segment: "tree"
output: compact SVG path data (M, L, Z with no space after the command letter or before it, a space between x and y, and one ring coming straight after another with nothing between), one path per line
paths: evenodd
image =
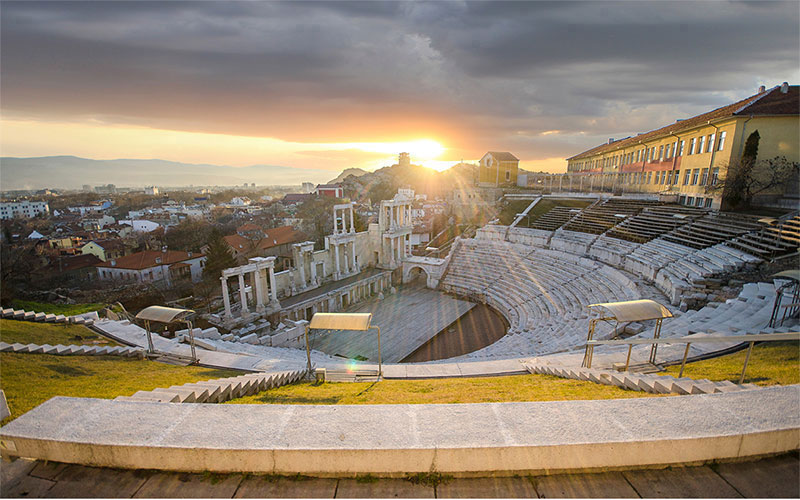
M748 136L746 141L741 159L728 166L726 177L722 187L724 209L735 209L740 207L749 206L752 196L747 196L748 187L754 178L753 174L753 170L755 166L760 138L760 135L757 130Z
M197 251L208 241L212 228L209 224L204 221L190 218L189 217L175 226L171 227L165 236L166 243L170 249L189 251Z
M784 157L777 157L770 159L758 161L754 161L752 156L742 154L742 159L732 162L728 165L726 177L717 183L706 186L706 193L721 192L723 196L722 209L727 210L745 209L751 206L755 196L777 191L785 192L792 184L797 182L798 174L800 170L800 163L791 161Z
M232 267L236 267L237 263L222 235L216 228L211 233L209 238L208 249L206 253L206 263L203 272L203 279L212 283L220 277L223 270Z

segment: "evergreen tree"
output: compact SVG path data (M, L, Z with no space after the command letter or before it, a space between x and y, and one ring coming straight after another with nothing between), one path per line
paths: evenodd
M221 232L215 228L211 233L209 238L208 249L206 255L206 264L203 273L203 279L212 282L219 279L223 270L229 268L237 266L236 259L232 254L228 245L223 239Z

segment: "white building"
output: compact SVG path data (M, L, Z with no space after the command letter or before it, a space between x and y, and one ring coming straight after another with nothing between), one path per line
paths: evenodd
M37 201L26 201L12 202L6 202L0 203L0 220L5 220L15 218L29 218L44 214L49 215L49 205L47 202Z
M168 287L177 280L184 279L194 282L200 281L205 263L205 256L188 252L168 250L160 252L149 250L110 260L96 266L98 270L98 279L105 281L156 282L163 281Z
M144 194L149 195L158 195L159 191L157 187L155 186L149 186L144 188Z
M140 219L135 219L133 220L120 220L119 223L125 225L130 225L134 231L139 232L150 232L156 229L160 226L158 223L146 220Z

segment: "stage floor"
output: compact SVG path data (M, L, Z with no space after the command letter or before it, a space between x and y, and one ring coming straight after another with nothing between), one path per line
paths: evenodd
M381 328L382 359L383 363L396 363L403 359L474 307L474 303L457 299L435 290L428 289L419 285L398 287L398 293L393 295L387 294L384 300L373 299L349 307L346 312L373 313L372 324ZM311 348L333 355L337 355L352 359L368 360L372 362L378 362L377 331L373 329L366 332L353 331L319 332L309 331Z

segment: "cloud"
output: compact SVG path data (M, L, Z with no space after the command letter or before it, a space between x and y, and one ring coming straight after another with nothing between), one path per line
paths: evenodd
M530 162L569 156L612 137L639 133L753 94L758 85L800 80L797 58L800 33L796 2L464 2L6 2L0 14L0 100L4 116L43 120L89 120L173 130L272 138L292 142L376 142L431 138L446 144L454 158L477 158L487 149L511 150Z

